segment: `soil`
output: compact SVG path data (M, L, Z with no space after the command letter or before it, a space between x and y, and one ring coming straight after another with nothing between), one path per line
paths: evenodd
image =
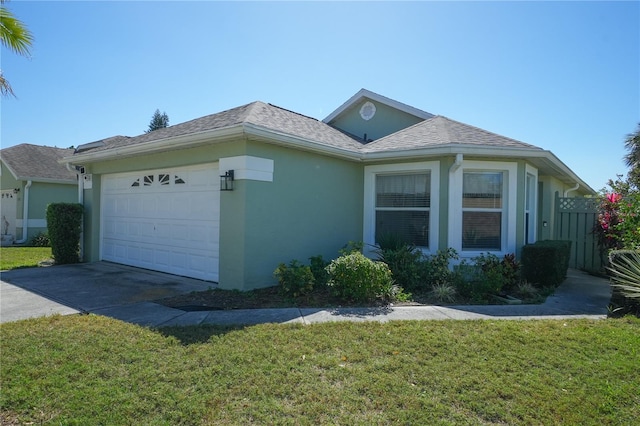
M366 306L356 304L347 304L333 296L325 289L317 289L306 295L295 298L290 298L283 295L278 286L244 292L215 289L199 292L194 292L155 301L162 305L187 311L208 310L253 309L263 308L314 307L334 307L355 306ZM393 303L395 306L402 305L420 305L420 303L414 301L410 302ZM389 304L378 300L373 306L386 306ZM370 302L367 306L372 306Z

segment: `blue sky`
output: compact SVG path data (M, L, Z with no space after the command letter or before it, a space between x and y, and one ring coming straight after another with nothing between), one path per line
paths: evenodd
M415 107L550 150L596 190L603 188L608 180L627 171L622 160L626 135L636 130L640 117L640 2L256 2L38 2L13 0L5 4L31 29L35 38L31 59L19 57L2 48L1 68L19 98L2 98L1 147L24 143L69 147L119 134L131 136L143 133L157 107L175 124L258 100L262 100L322 120L362 87Z

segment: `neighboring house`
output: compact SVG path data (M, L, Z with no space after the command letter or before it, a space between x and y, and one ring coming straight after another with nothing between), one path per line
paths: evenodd
M47 233L46 212L47 205L54 202L78 202L78 186L76 173L69 171L65 165L58 161L64 157L72 155L74 150L27 144L22 144L0 150L1 168L0 172L1 188L1 203L2 241L4 245L28 243L30 239L39 233Z
M589 195L595 192L549 151L443 117L431 114L363 89L322 121L269 104L256 102L134 137L118 136L78 147L76 153L62 161L82 168L86 176L78 181L84 186L85 223L84 260L105 260L218 282L221 288L247 290L276 284L272 274L278 263L320 254L331 260L348 241L364 241L369 250L383 234L395 234L431 253L451 247L467 258L486 252L519 254L523 244L553 237L555 194ZM232 190L223 190L226 184L224 175L233 175Z

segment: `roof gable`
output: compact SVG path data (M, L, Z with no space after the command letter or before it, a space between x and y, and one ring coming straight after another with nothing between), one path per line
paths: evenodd
M433 114L421 110L386 97L363 88L354 95L324 119L323 122L328 123L335 121L339 116L352 109L357 107L359 109L361 105L368 100L373 101L377 104L385 105L391 108L395 109L408 115L411 115L420 120L419 121L433 117Z
M60 164L58 161L65 157L69 156L75 151L72 149L66 149L28 144L22 144L0 150L0 158L17 180L31 180L45 182L61 182L76 183L76 176L75 172L69 171L64 164Z

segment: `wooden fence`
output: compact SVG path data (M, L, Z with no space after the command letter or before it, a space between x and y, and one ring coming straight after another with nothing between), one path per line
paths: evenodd
M555 240L572 240L572 249L570 261L570 267L573 268L592 271L599 271L603 268L603 264L597 242L597 238L592 231L597 220L599 202L597 199L583 198L572 198L556 197Z

